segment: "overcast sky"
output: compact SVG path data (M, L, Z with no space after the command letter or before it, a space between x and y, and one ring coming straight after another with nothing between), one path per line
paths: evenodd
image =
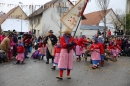
M17 4L20 2L21 2L25 5L33 4L36 5L42 5L51 0L0 0L0 3ZM115 12L116 9L120 9L124 11L125 11L126 4L126 0L110 0L109 8L112 8ZM96 4L95 0L91 0L91 2L89 2L87 7L85 11L85 13L87 13L99 10ZM11 7L4 6L0 6L0 11L8 12L11 8ZM23 10L26 12L28 12L28 10L26 9Z

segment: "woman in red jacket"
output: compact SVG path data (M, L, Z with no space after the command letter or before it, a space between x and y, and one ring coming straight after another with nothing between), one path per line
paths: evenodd
M62 37L60 39L61 48L60 57L58 64L58 67L60 70L59 76L55 78L62 80L63 76L63 71L66 70L67 70L67 79L71 79L70 74L71 69L72 71L73 65L73 57L74 59L73 55L74 53L73 49L75 45L75 43L72 36L71 35L71 31L69 31L70 29L66 30L62 33L64 33Z
M118 51L119 49L121 52L121 49L119 45L118 45L115 41L113 45L109 47L112 53L112 57L113 57L115 61L117 61Z
M87 37L84 35L82 37L78 39L76 49L76 56L78 56L77 59L77 61L80 61L81 60L82 50L83 50L82 46L88 42L85 38Z
M91 54L91 58L93 66L92 68L94 69L98 68L99 63L100 63L101 58L100 55L101 51L102 47L101 49L101 44L99 44L97 39L95 38L92 39L93 44L91 45L90 50L92 53Z

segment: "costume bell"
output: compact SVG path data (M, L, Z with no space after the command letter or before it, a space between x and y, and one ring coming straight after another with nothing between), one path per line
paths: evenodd
M70 74L71 69L72 71L73 65L73 58L74 60L73 56L74 52L73 50L75 43L74 41L73 43L73 37L69 34L71 34L71 31L69 31L70 29L63 31L64 35L60 38L61 49L59 62L58 63L58 67L60 70L59 76L55 78L62 80L63 76L63 71L66 70L67 70L67 78L70 79L71 79Z

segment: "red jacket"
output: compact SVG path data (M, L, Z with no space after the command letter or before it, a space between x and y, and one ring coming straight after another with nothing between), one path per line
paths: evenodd
M67 49L67 47L68 47L66 42L65 41L65 37L63 35L60 39L60 41L61 47ZM73 39L72 35L69 40L69 44L70 43L74 42ZM73 49L74 46L71 46L70 49Z
M103 54L104 54L104 44L103 43L99 43L101 47L100 53Z
M99 49L100 50L100 54L103 54L104 50L102 48L100 43L95 44L94 42L90 47L90 49L88 50L93 51L95 49Z
M24 47L21 45L17 47L18 54L19 53L24 53L25 51Z
M61 47L55 47L54 50L54 57L56 53L60 53L61 51Z
M118 48L119 50L123 50L119 47L121 46L115 45L117 46L112 45L111 47L110 45L110 49L117 49Z
M122 40L118 40L117 38L116 43L121 46L122 44Z
M83 38L79 38L77 42L77 43L79 46L83 46L84 44L88 42L88 41Z

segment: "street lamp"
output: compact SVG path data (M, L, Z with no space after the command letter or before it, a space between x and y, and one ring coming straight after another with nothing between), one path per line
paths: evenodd
M22 33L22 12L21 12L21 33ZM20 5L21 5L21 7L22 7L23 3L22 2L19 2ZM22 8L21 8L22 9Z

